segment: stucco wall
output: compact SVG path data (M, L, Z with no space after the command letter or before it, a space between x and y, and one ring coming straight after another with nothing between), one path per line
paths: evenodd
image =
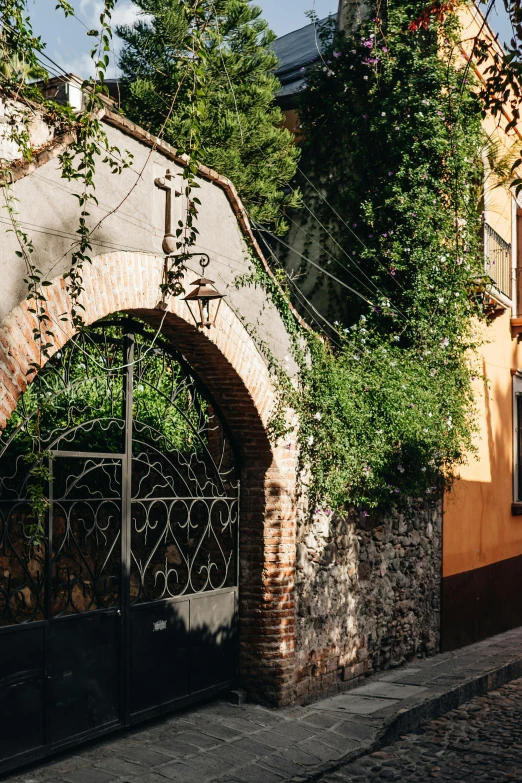
M109 141L123 151L129 151L134 156L132 166L118 175L110 173L108 166L98 163L96 179L96 194L100 205L89 204L91 226L106 218L92 237L92 256L114 251L130 251L160 255L165 223L165 193L154 186L154 179L164 175L167 167L176 172L180 186L182 169L158 151L151 152L148 147L116 128L106 125ZM201 178L198 197L202 201L197 222L199 237L195 250L208 252L212 260L207 272L227 298L228 303L250 329L258 330L274 355L291 367L289 341L277 310L268 302L265 290L251 285L236 290L234 283L237 276L247 274L252 268L248 248L226 194L220 186ZM14 193L19 200L19 219L34 244L33 260L49 279L67 271L78 227L78 201L72 194L80 192L75 184L62 179L58 161L54 158L13 184ZM0 271L1 275L0 320L26 296L24 262L15 255L18 248L15 236L7 231L11 225L5 209L0 211L0 230L2 234L0 249ZM176 221L181 215L182 197L175 200L173 216ZM190 266L196 274L201 270L195 261Z
M483 567L522 554L522 518L513 516L511 506L513 499L513 426L512 371L522 366L522 352L517 340L511 338L510 311L505 311L503 315L494 320L485 331L486 344L481 347L478 370L484 374L475 380L478 431L475 438L476 452L460 470L459 479L445 498L444 531L444 561L443 572L445 577Z

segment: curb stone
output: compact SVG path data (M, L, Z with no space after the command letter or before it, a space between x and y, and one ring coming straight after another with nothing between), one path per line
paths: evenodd
M298 776L292 778L286 783L310 783L338 770L357 759L377 751L395 742L400 736L413 732L423 724L437 718L475 698L497 689L513 680L522 677L522 656L517 660L508 662L484 674L480 674L418 705L399 710L394 719L378 733L374 740L370 742L361 741L361 745L334 762L330 762L320 766L306 777Z

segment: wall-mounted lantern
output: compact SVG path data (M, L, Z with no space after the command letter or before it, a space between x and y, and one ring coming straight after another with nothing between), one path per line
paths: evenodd
M198 328L207 327L209 330L212 325L215 325L221 302L225 295L220 293L214 286L214 282L204 276L204 271L210 262L208 255L200 254L200 264L202 271L202 276L190 284L197 287L184 298L193 320Z

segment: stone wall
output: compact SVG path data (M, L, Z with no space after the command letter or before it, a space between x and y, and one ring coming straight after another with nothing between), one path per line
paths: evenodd
M341 517L331 514L329 509L317 509L311 517L301 516L297 533L296 608L296 661L297 701L306 703L325 695L332 695L357 683L359 679L375 671L396 666L417 656L433 655L439 648L441 573L441 536L442 516L440 503L417 503L408 516L396 513L385 518L381 516Z

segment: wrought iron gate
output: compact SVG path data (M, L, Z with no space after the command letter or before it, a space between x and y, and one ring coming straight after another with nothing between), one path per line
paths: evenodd
M74 339L48 363L22 397L3 435L0 471L0 771L231 686L237 675L238 465L230 438L213 400L183 359L142 323L123 317L102 321Z

